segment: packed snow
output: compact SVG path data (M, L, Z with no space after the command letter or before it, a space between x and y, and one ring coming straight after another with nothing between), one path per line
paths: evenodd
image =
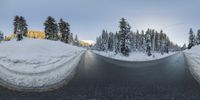
M199 53L200 49L200 46L197 46L193 47L189 50L185 50L184 52L188 65L189 63L191 73L194 75L195 79L199 81L200 83L200 51Z
M13 85L24 87L39 87L51 85L61 81L65 79L75 68L81 58L81 55L84 53L85 49L60 42L61 41L55 41L40 39L31 39L25 38L25 39L21 41L11 40L13 41L4 42L0 44L0 79L4 81Z
M147 61L160 59L174 54L177 52L169 52L168 54L166 53L162 55L160 54L162 53L152 53L152 54L151 56L147 56L147 54L143 52L132 52L128 55L130 56L125 56L120 53L116 54L115 52L111 52L107 51L108 52L103 51L99 51L93 50L94 53L107 57L118 60L127 61Z

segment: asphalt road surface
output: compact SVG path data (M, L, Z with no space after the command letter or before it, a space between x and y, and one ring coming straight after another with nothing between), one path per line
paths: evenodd
M110 61L105 59L105 58L92 53L89 51L87 51L80 62L78 66L77 72L73 79L69 83L63 87L56 90L50 92L36 93L29 93L12 91L2 87L0 87L0 100L200 100L200 86L197 82L189 72L188 67L184 60L183 54L180 53L171 57L166 58L166 59L154 62L149 62L152 64L144 63L132 63L123 66L123 64Z

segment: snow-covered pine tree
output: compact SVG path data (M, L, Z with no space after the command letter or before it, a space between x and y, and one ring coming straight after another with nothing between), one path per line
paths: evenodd
M19 20L20 24L20 28L22 29L20 29L22 33L23 36L27 36L28 29L27 26L28 26L24 17L22 16L21 15Z
M139 41L140 35L139 37L140 33L139 35L139 30L137 30L135 36L135 48L137 52L139 48Z
M114 37L114 46L115 52L116 54L120 52L120 35L117 31Z
M135 33L131 31L129 37L130 35L129 39L130 37L130 49L129 47L130 51L135 51L136 47L135 48L136 44L135 45L136 41L136 37Z
M162 52L160 53L164 52L163 49L163 38L164 34L162 29L160 32L160 37L159 42L160 40L159 45L159 52Z
M146 52L148 56L149 56L153 55L151 53L151 39L150 30L148 29L146 33Z
M103 45L102 40L102 36L99 36L99 47L100 51L103 51Z
M102 32L102 49L103 51L107 51L108 49L108 32L104 30Z
M77 34L76 36L75 34L74 45L79 46L79 42Z
M19 21L20 17L18 16L19 15L15 16L13 21L15 22L13 22L14 28L14 34L16 34L16 33L19 28Z
M200 43L200 28L197 32L196 41L197 45L199 45Z
M65 22L61 17L59 24L59 30L61 34L61 41L66 42L64 43L69 43L70 30L70 26L69 23Z
M70 42L68 43L73 44L74 42L73 33L71 33L69 39Z
M166 34L163 33L162 35L161 42L161 50L160 50L162 55L163 55L165 51L166 41Z
M44 22L45 29L45 33L46 39L54 40L58 40L58 26L55 19L53 17L50 16L46 18L48 19Z
M144 31L143 29L141 32L141 49L144 53L146 49L146 43Z
M120 21L120 27L119 25L120 29L120 32L119 30L120 36L120 48L121 46L120 50L121 48L121 53L125 56L129 56L129 53L130 49L129 51L130 45L130 38L129 40L130 31L131 27L130 26L126 21L126 19L122 18Z
M152 50L154 50L154 32L155 30L154 29L150 29L150 33L149 31L150 35L150 44L152 45L150 45Z
M188 49L191 49L195 44L195 36L193 32L192 27L189 32L189 40Z
M144 45L143 41L144 37L144 33L140 32L142 33L140 35L139 31L137 35L137 31L136 33L137 43L136 41L138 48L137 46L137 51L142 52L143 52L144 48L143 50L143 43Z
M13 26L14 24L14 34L16 34L17 41L19 41L23 39L23 35L26 36L28 30L26 22L27 21L23 18L25 17L19 16L15 16Z
M108 49L109 51L113 51L114 38L114 34L111 32L109 33L108 44Z
M168 37L166 37L165 43L164 46L165 44L164 51L165 53L169 53L169 42L170 42Z
M156 30L155 35L155 51L158 51L158 42L159 38L159 34Z
M95 46L96 50L100 51L101 49L101 36L96 38L96 42Z

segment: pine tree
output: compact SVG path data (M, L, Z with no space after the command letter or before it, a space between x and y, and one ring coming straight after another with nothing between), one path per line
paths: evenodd
M188 49L192 48L195 44L195 35L193 33L192 27L189 32L189 40Z
M151 53L151 39L150 30L148 29L146 33L146 52L148 56L149 56L153 55Z
M131 27L130 26L126 21L126 19L122 18L120 22L120 27L119 25L120 29L120 32L119 30L120 36L120 41L121 53L125 56L129 56L129 53L130 49L129 51L130 45L129 47L130 41L129 36Z
M102 32L102 39L101 37L102 41L102 49L103 51L107 51L108 49L108 32L104 30Z
M77 34L76 36L75 34L74 45L79 46L79 42Z
M164 50L165 53L169 53L169 41L170 43L168 36L165 41L165 45Z
M14 24L14 34L16 34L17 41L19 41L23 39L23 35L26 36L28 30L26 22L27 21L23 18L25 17L19 16L15 16L13 26Z
M130 51L136 51L136 34L135 33L131 31L129 37L130 35L129 39L130 37L130 49L129 47Z
M159 39L159 50L161 53L161 55L164 51L163 50L163 38L164 34L162 29L160 32Z
M23 18L25 17L20 16L19 22L20 20L20 25L23 36L27 36L28 29L27 26L28 26L25 19Z
M61 34L61 41L66 42L64 43L69 43L70 31L70 27L69 23L65 22L61 17L59 24L59 30Z
M164 54L165 48L165 34L162 34L161 43L161 51L160 49L162 56Z
M114 37L114 46L115 52L116 54L120 52L120 37L119 33L116 32L115 36Z
M95 48L99 51L101 51L101 37L97 37L96 40Z
M99 42L98 41L99 50L102 51L103 51L102 47L103 48L102 40L102 36L99 36L98 40Z
M45 29L45 33L46 39L54 40L58 40L58 26L55 19L50 16L48 17L47 18L47 19L44 23Z
M136 37L135 40L136 38L135 43L136 51L138 51L139 45L139 40L140 36L139 35L139 31L137 29L136 33Z
M200 43L200 30L197 31L196 41L199 46Z
M70 36L69 40L72 45L74 42L73 33L71 33Z
M20 17L18 16L19 15L15 16L13 24L14 26L14 34L16 34L17 30L18 30L20 25L19 26L19 21Z
M108 43L108 49L109 51L113 51L113 47L114 39L114 35L111 31L109 34Z
M143 30L142 29L141 36L141 48L143 52L145 52L146 46L145 35Z

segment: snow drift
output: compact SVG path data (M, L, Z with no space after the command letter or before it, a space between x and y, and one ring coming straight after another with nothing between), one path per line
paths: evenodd
M189 50L185 50L184 53L185 57L187 62L190 67L189 66L190 71L193 75L196 80L200 83L200 51L199 53L200 49L200 46L196 46L194 47Z
M4 42L0 44L0 78L2 83L13 85L17 87L30 88L44 87L48 86L53 85L66 79L75 68L79 62L81 58L81 55L84 53L85 49L62 43L63 42L38 39L26 39L26 37L23 41L19 41L13 40L8 42Z

